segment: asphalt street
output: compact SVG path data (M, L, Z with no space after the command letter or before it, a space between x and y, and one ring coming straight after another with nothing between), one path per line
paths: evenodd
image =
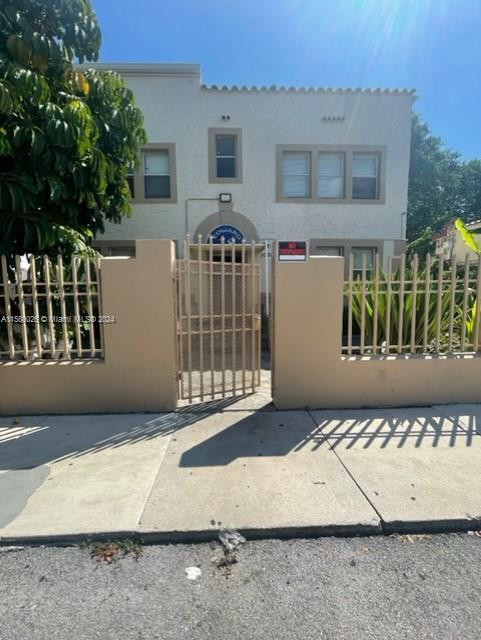
M110 563L91 556L92 547L0 549L0 636L2 640L81 640L200 639L219 640L254 639L417 639L433 638L437 640L478 639L481 634L481 595L479 585L481 561L481 538L464 534L428 536L375 537L371 538L249 541L237 549L235 565L222 566L223 553L219 544L146 546L138 560L131 554ZM201 576L188 580L187 567L199 567ZM193 578L200 572L192 569L188 572Z

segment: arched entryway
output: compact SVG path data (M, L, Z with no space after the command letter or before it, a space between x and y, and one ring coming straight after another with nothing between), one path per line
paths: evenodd
M247 242L256 241L259 239L256 228L249 218L242 214L234 211L225 210L221 210L206 217L196 228L193 238L196 242L200 234L206 243L212 235L215 243L220 242L222 236L224 236L226 242L230 242L241 243L243 240Z

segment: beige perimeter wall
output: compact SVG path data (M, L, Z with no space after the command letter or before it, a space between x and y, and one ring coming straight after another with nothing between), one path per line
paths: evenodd
M276 407L285 409L306 407L315 408L351 408L433 404L438 403L481 402L481 355L427 357L421 356L368 356L341 357L343 286L343 259L335 257L312 257L305 263L275 263L274 288L273 385L273 396Z
M115 323L104 325L104 360L0 362L0 414L15 415L38 413L70 413L152 411L171 410L176 407L176 355L174 291L174 244L168 240L145 240L136 242L136 258L103 258L101 265L102 313L115 317Z

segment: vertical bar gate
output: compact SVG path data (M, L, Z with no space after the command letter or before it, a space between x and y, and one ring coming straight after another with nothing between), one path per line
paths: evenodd
M177 318L179 398L190 403L253 393L260 384L261 350L261 309L260 266L257 262L257 255L265 246L256 243L226 244L203 243L201 237L196 244L187 239L184 246L184 258L177 260L176 270L177 292Z

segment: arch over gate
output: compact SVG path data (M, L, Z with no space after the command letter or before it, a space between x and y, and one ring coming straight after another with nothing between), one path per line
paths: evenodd
M258 233L256 228L249 218L242 214L234 211L223 210L214 213L206 217L197 227L194 234L193 239L197 240L199 233L206 242L213 230L220 226L232 226L239 230L244 236L245 242L258 241Z

